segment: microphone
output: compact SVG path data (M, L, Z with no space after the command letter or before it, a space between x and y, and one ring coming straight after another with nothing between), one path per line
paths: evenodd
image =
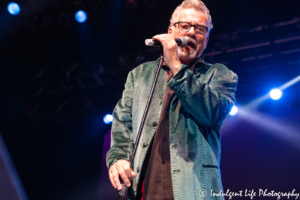
M181 38L176 38L175 41L176 42L178 46L182 48L187 46L188 42L188 38L186 37L179 37ZM162 46L160 41L153 39L146 39L145 42L146 46L160 47Z

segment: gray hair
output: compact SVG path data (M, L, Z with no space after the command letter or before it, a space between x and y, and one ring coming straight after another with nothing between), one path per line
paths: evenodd
M174 21L178 16L181 10L182 11L184 9L193 8L196 10L204 12L207 17L208 23L208 34L213 28L212 19L210 13L210 12L204 3L200 0L184 0L174 11L170 20L170 27L172 27L174 25L175 21Z

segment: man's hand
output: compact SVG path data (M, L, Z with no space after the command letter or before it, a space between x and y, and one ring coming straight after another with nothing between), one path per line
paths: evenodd
M175 39L173 35L171 34L161 34L153 37L153 39L159 40L161 43L163 47L164 56L164 60L165 64L169 67L173 74L174 76L179 71L181 62L180 62L178 54L178 47L175 41Z
M122 188L119 177L120 176L126 185L128 187L132 186L131 185L130 181L135 177L136 177L136 175L130 168L130 162L126 160L120 159L122 160L119 160L110 167L109 172L109 177L112 184L115 189L121 190Z

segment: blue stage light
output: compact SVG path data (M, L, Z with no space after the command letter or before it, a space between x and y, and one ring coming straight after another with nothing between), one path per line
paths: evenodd
M270 94L270 96L273 100L277 100L281 98L282 94L282 91L278 89L274 89L272 90L271 90L269 94Z
M103 120L105 124L109 124L112 123L113 119L113 116L110 114L108 114L104 116Z
M84 11L80 10L78 11L77 11L75 15L75 19L80 23L82 23L86 21L87 17L87 15Z
M10 14L15 15L19 14L20 10L20 6L16 3L12 2L8 4L7 9Z
M229 114L231 116L235 116L238 112L238 108L235 106L233 106Z

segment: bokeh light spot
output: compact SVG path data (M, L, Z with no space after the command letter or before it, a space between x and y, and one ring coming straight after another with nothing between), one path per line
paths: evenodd
M19 14L20 10L20 6L16 3L14 2L12 2L8 4L7 9L10 14L15 15Z
M82 23L86 21L87 17L87 15L85 11L80 10L78 11L77 11L75 15L75 19L80 23Z

